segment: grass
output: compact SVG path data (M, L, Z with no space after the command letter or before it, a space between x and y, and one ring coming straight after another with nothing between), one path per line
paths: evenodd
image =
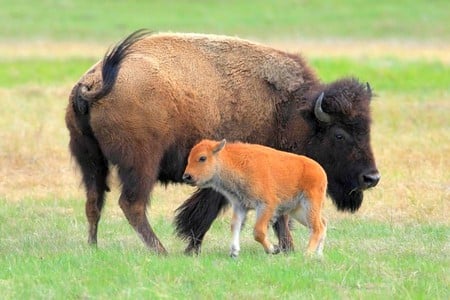
M359 0L337 1L155 1L101 2L45 0L31 5L25 1L0 1L2 25L0 31L0 270L1 299L70 299L175 298L326 299L347 298L382 299L449 299L450 203L450 132L449 47L450 29L448 22L449 1L380 1L368 4ZM323 260L304 258L302 251L306 245L307 231L298 225L293 231L297 251L289 255L267 256L252 238L250 220L242 235L242 251L238 261L228 258L230 215L226 214L215 222L205 241L202 256L186 257L182 254L185 244L173 235L173 211L193 190L187 186L156 187L148 214L153 227L170 253L169 257L159 257L148 252L126 221L117 203L118 189L116 183L108 197L99 231L99 249L91 249L87 244L87 227L84 212L84 197L79 176L68 154L68 136L63 117L71 87L93 62L101 58L108 46L139 27L178 31L195 31L234 34L265 40L294 51L302 51L325 82L348 74L370 82L377 96L372 103L373 116L372 143L382 178L378 186L366 194L362 208L354 215L338 213L328 200L324 211L330 223Z
M10 1L0 0L1 9L0 16L3 24L0 29L0 37L8 40L23 39L32 40L36 39L63 40L111 40L119 38L138 28L148 28L158 31L202 31L206 29L210 32L264 37L283 36L287 37L298 36L306 38L325 38L329 37L367 39L373 38L380 39L404 38L421 40L448 41L450 37L450 30L447 13L450 9L450 2L443 0L433 1L433 6L424 0L403 0L394 2L387 0L370 3L360 0L306 1L296 0L276 1L272 0L230 1L164 1L160 0L152 1L111 2L82 0L68 1L47 0L31 4L24 0Z
M26 59L21 59L0 61L0 87L11 87L30 84L50 86L51 85L59 85L62 83L72 82L82 75L95 61L87 58L71 59L39 59L30 58Z
M322 80L328 82L344 76L353 76L358 77L362 80L368 80L376 90L410 93L414 92L427 93L440 90L444 92L450 92L448 84L448 77L442 74L450 74L450 65L437 61L410 60L404 61L398 58L388 57L383 57L371 59L329 58L320 57L311 60L311 64L316 69ZM42 58L23 58L19 59L0 61L0 86L9 88L24 85L34 84L51 86L75 82L97 59L83 58L60 58L56 59Z
M5 299L54 298L198 298L202 299L219 298L307 298L383 298L386 294L396 299L414 298L445 299L449 297L447 272L450 262L447 253L449 249L448 226L420 225L408 226L401 224L383 223L352 217L332 223L328 233L325 256L323 260L305 258L300 250L305 247L307 231L298 226L294 232L298 251L289 255L267 256L252 238L250 225L244 228L241 257L235 261L228 257L229 218L225 217L215 224L206 240L202 255L196 258L186 257L182 254L183 244L172 236L171 219L157 213L153 218L154 227L171 251L170 256L162 258L148 253L114 205L108 204L101 224L98 250L89 248L85 242L85 229L82 202L76 199L55 199L36 201L32 199L6 205L2 201L0 207L0 219L6 218L11 221L1 223L2 240L0 246L0 286ZM33 222L20 222L24 218Z

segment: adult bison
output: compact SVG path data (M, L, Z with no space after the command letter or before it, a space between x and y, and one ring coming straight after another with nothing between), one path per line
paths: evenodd
M147 246L158 253L166 252L147 220L146 211L149 194L157 181L164 183L181 182L189 151L194 144L203 138L237 140L267 145L278 149L311 156L325 168L329 181L328 192L339 210L356 211L361 205L364 190L377 184L380 177L375 164L370 144L370 116L369 105L372 94L369 87L349 77L329 84L323 84L301 57L240 39L221 36L193 34L150 34L145 31L137 31L110 50L104 58L90 69L73 88L66 113L66 123L70 133L70 149L81 170L87 198L86 213L89 225L89 243L97 243L97 229L104 201L110 164L117 166L122 188L119 204L128 220ZM205 234L214 220L227 203L224 197L209 189L196 191L178 210L176 221L178 234L190 241L186 252L198 252ZM274 225L282 247L292 247L286 216Z

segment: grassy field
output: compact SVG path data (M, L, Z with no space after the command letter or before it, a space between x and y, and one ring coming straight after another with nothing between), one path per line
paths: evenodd
M126 2L44 1L31 7L27 1L7 2L0 0L0 16L4 25L0 29L0 298L9 299L152 298L249 299L354 299L450 299L450 293L450 158L450 28L446 14L450 9L449 1L378 1L373 6L361 1L244 1L201 1L193 3L186 1L130 1ZM108 46L140 26L162 30L224 33L257 39L280 48L304 54L325 82L350 74L370 83L374 90L372 143L382 179L378 187L367 193L361 210L354 215L338 213L329 200L324 211L330 223L323 260L305 258L302 253L307 241L307 231L298 225L293 231L297 252L287 255L267 256L252 237L250 220L242 235L242 252L238 261L228 258L230 216L226 214L217 220L206 238L202 256L186 257L182 254L185 244L173 235L173 211L193 190L183 186L156 187L148 214L156 231L170 253L169 257L159 257L148 252L126 221L117 204L118 190L116 185L109 195L99 229L99 249L88 248L83 194L78 173L68 153L68 133L64 123L64 113L70 88L88 67L101 57Z
M350 0L314 1L292 0L276 1L272 0L228 1L190 1L186 0L170 1L157 0L151 1L91 1L85 0L69 1L47 0L37 4L30 5L29 1L23 0L14 1L0 0L0 17L4 23L0 30L0 37L12 39L29 39L44 38L62 40L101 40L110 42L111 38L119 38L138 28L144 27L159 30L208 32L245 35L273 38L275 35L279 37L348 38L368 39L377 38L401 38L440 41L450 39L450 29L448 22L449 1L444 0L435 0L431 6L429 1L421 0L378 1L374 4L369 4L363 0Z

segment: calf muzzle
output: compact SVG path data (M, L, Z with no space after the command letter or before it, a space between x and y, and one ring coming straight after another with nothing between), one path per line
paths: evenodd
M182 177L182 180L186 183L193 185L194 185L195 182L192 176L188 173L184 173Z

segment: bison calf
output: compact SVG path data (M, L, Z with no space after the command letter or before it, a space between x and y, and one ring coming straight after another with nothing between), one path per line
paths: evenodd
M243 143L230 143L226 145L226 141L203 140L192 148L183 178L187 183L203 188L212 188L226 197L232 205L234 211L231 228L232 232L231 257L237 257L240 251L239 238L240 230L249 209L256 209L256 223L254 229L255 240L261 243L267 254L277 254L280 250L268 240L267 233L269 222L275 220L277 216L288 214L310 229L310 237L307 252L321 255L326 232L326 222L321 216L322 207L326 197L327 177L322 167L315 161L306 157L276 150L265 146Z

